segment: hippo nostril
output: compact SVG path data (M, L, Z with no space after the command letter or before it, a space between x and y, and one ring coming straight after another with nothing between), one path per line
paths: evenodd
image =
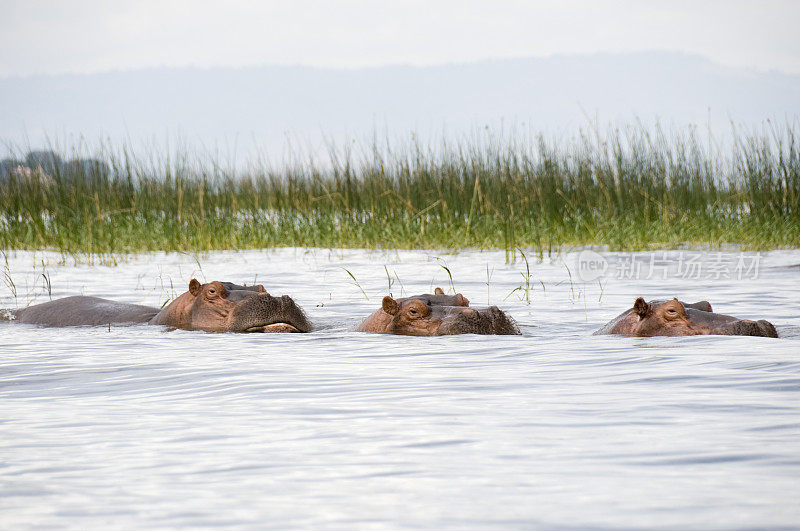
M470 309L465 309L462 313L465 315L469 316L473 316L477 313L476 310L469 308Z

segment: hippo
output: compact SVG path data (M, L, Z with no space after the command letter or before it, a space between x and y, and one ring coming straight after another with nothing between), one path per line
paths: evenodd
M690 304L682 302L675 298L671 300L656 300L647 302L641 296L635 300L633 307L622 313L594 334L613 334L642 337L659 336L718 335L737 335L756 336L778 338L776 328L769 322L764 320L755 321L714 313L710 303L705 301Z
M489 335L518 335L520 332L515 322L495 306L483 309L476 309L469 307L469 302L461 293L451 296L445 295L442 289L437 287L434 294L425 294L396 299L389 296L383 298L382 307L370 316L356 328L355 331L404 335L427 336L465 334L469 333Z
M268 294L263 285L243 286L227 282L214 281L204 284L193 278L189 284L189 290L178 297L163 309L133 304L121 303L95 297L83 296L68 297L10 312L16 322L54 327L142 324L162 325L173 329L198 330L209 332L307 332L311 330L311 326L304 313L289 296L275 297Z

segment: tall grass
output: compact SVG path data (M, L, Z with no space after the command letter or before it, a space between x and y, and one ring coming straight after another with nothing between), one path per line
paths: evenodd
M278 168L261 165L246 171L225 169L215 162L201 163L185 155L155 154L137 155L125 147L102 146L95 155L106 163L53 165L48 179L10 174L0 185L0 249L52 249L71 254L96 254L161 250L193 251L293 246L390 248L554 248L564 245L598 244L619 250L704 244L716 245L732 243L758 249L800 245L800 158L797 125L789 125L779 131L769 128L757 134L741 135L723 151L692 133L670 134L640 126L582 135L561 143L538 137L526 139L482 137L430 148L411 141L400 147L374 145L362 150L332 150L329 161L290 163Z

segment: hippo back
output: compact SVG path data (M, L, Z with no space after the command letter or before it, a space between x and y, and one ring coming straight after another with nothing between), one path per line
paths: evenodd
M82 296L73 296L35 305L13 312L15 322L26 324L33 324L52 327L79 326L97 326L113 324L131 324L146 323L158 313L158 309L146 306L116 302L96 297Z

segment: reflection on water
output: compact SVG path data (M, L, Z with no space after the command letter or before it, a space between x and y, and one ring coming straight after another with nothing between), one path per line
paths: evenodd
M272 294L290 293L307 311L319 330L309 335L227 335L165 330L148 326L72 329L48 329L0 323L0 467L0 523L5 527L48 525L137 527L189 525L352 526L676 526L680 527L795 526L800 518L800 268L800 251L765 253L755 278L686 278L676 274L619 278L612 274L579 283L573 255L530 264L530 277L522 260L506 265L504 253L363 252L291 249L273 252L223 252L196 259L183 255L147 255L116 266L58 264L60 256L37 253L10 254L0 290L0 308L80 293L157 306L184 290L192 277L263 283ZM519 321L524 336L412 338L353 333L350 328L376 308L387 291L396 296L452 286L478 306L497 303ZM590 335L640 296L711 300L718 312L773 321L783 338L705 337L640 339ZM629 255L605 255L611 264L630 259Z

